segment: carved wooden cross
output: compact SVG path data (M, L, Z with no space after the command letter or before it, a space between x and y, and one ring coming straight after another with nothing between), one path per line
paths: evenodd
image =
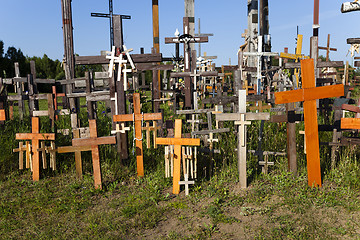
M181 146L200 146L200 139L198 138L182 138L181 134L182 130L182 120L180 119L176 119L175 122L175 133L174 138L157 138L157 144L160 145L174 145L174 162L173 183L173 193L175 194L179 194L180 190L180 184L179 186L181 167Z
M97 131L96 120L89 120L90 136L89 138L76 138L72 139L72 146L77 147L84 148L80 150L83 151L89 151L89 147L91 148L92 156L93 168L94 180L94 184L96 189L102 189L101 171L100 166L99 149L99 145L110 144L115 144L116 140L114 136L102 137L98 137L97 135Z
M144 175L143 157L142 136L142 121L159 120L163 119L162 118L162 113L141 113L140 94L138 93L133 93L134 114L130 114L114 115L113 117L113 121L116 122L134 122L134 128L135 136L134 140L136 145L136 153L137 169L137 173L139 177L143 177Z
M17 133L16 135L16 139L19 140L31 140L32 142L32 150L33 148L32 155L32 160L33 176L33 180L37 182L40 178L40 168L39 157L39 153L37 150L39 147L39 141L42 140L55 140L55 134L53 133L40 133L39 121L39 117L33 117L32 120L32 133Z
M267 104L263 105L262 102L263 101L257 101L256 106L253 106L249 108L252 111L258 110L259 112L263 112L263 110L268 109L272 108L271 107L271 105Z
M275 104L282 104L286 103L304 101L304 111L305 131L307 150L308 182L309 186L321 186L321 174L320 163L319 146L318 129L317 116L316 99L320 99L340 96L344 95L344 85L336 85L319 87L315 87L314 59L308 59L306 60L301 60L302 79L303 89L275 93Z

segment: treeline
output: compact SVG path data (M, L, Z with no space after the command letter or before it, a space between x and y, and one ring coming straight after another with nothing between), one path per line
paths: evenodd
M0 77L5 78L11 78L15 77L15 70L14 63L19 61L20 76L25 77L31 73L30 68L30 61L35 61L36 71L37 78L46 79L54 79L59 80L65 78L65 74L63 69L62 62L58 60L52 60L45 54L41 57L29 57L24 55L20 48L10 47L9 46L5 54L4 47L4 42L0 39ZM93 70L94 71L101 71L101 65L96 65L94 66L76 66L75 71L76 77L82 77L85 75L85 71Z

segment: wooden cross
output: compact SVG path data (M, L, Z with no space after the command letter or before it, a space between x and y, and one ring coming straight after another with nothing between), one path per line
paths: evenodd
M31 140L32 142L32 150L33 148L32 155L32 160L33 176L33 180L37 182L40 178L40 168L39 157L39 153L37 150L39 147L39 141L42 140L55 140L55 134L53 133L40 133L39 121L39 117L33 117L32 120L32 133L17 133L16 135L16 139L19 140Z
M221 121L235 121L235 125L239 125L238 136L238 163L239 179L240 187L245 188L247 187L246 161L246 125L250 125L252 120L270 120L270 113L246 113L246 90L239 90L238 98L239 106L239 113L228 113L216 114L216 120Z
M26 168L30 168L30 165L32 161L31 158L32 157L31 152L31 146L29 141L26 141L25 144L25 146L23 142L19 142L19 148L15 149L13 149L13 152L19 152L19 169L22 170L24 165L23 160L23 156L25 151L26 161ZM32 170L32 167L31 168Z
M327 54L326 52L326 61L329 61L329 57L330 51L337 51L337 49L335 48L330 48L330 34L328 34L327 43L327 47L323 47L319 46L318 49L325 50L326 50Z
M100 166L99 149L99 145L110 144L115 144L117 139L113 136L103 137L97 137L97 131L96 120L89 120L90 136L90 138L76 138L72 139L72 145L75 147L82 147L84 148L80 150L82 151L88 151L89 147L91 148L92 156L93 168L94 180L94 184L96 189L102 189L101 171Z
M319 145L317 117L316 99L320 99L340 96L344 95L344 85L336 85L319 87L315 87L315 82L314 59L308 59L306 60L301 60L301 65L303 85L303 89L275 93L275 104L281 104L295 102L304 101L304 110L305 132L307 150L308 182L309 186L321 186L321 173L320 164Z
M267 109L271 109L271 105L268 104L264 105L263 106L262 101L257 101L257 105L256 103L257 106L253 106L249 108L251 111L258 110L259 112L263 112L263 110Z
M157 148L156 140L157 134L157 130L161 129L161 127L159 126L157 126L156 121L153 122L153 126L150 126L150 124L147 120L145 127L141 127L143 128L141 129L146 131L146 142L147 148L150 148L150 131L154 131L153 132L154 148Z
M280 57L282 58L289 59L293 59L297 62L302 59L308 59L309 57L302 54L302 49L303 35L299 34L297 36L297 42L296 53L294 54L284 53L280 53ZM294 74L296 78L296 88L298 88L299 84L299 69L295 67Z
M91 16L94 17L98 17L109 18L110 22L110 47L114 46L115 45L114 40L114 30L113 21L114 16L120 16L120 21L121 27L120 25L121 33L121 41L122 39L122 19L131 19L131 16L125 15L114 15L113 12L113 1L111 0L109 0L109 12L108 14L100 13L91 13Z
M161 120L162 118L162 113L141 113L140 94L141 93L134 93L133 96L134 114L130 114L114 115L113 117L113 121L116 122L133 122L135 135L134 139L136 146L136 153L137 169L137 173L139 177L143 177L144 175L143 157L142 136L142 121L157 120Z
M185 185L185 194L186 196L189 195L189 185L191 184L195 184L195 181L189 181L188 178L188 174L184 174L184 181L179 181L179 185Z
M165 40L165 44L176 43L174 44L180 43L184 43L184 72L191 72L191 65L195 65L195 69L196 67L196 56L195 54L195 60L194 58L195 64L191 63L192 55L190 45L190 43L204 43L208 42L208 38L207 36L203 37L199 37L191 36L190 31L190 18L188 17L184 17L183 20L183 32L184 34L178 37L166 37ZM192 95L191 97L191 80L190 76L185 76L185 97L186 95L185 102L185 107L191 107L192 103L191 102Z
M175 122L175 131L174 138L157 138L157 144L160 145L174 145L174 162L173 183L173 193L178 195L180 191L180 187L179 183L180 179L181 163L181 146L187 145L188 146L200 146L200 139L198 138L182 138L181 134L182 130L182 120L180 119L176 119Z

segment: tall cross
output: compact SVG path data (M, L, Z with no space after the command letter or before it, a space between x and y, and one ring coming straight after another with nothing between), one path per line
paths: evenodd
M175 122L175 131L174 138L157 138L157 144L160 145L174 145L174 162L173 183L173 194L179 194L180 190L180 186L179 181L180 183L181 161L181 146L200 146L200 139L198 138L182 138L181 131L182 133L182 120L180 119L176 119Z
M112 46L115 46L114 41L114 34L113 17L115 16L113 13L113 1L111 0L109 0L109 12L108 14L102 13L91 13L91 16L94 17L98 17L109 18L110 22L110 48L111 50ZM120 38L121 44L123 40L122 31L122 19L131 19L131 16L127 15L119 15L120 17L120 21L121 33ZM121 49L122 47L122 43L120 47Z
M318 49L325 50L326 50L327 54L326 52L326 61L329 61L329 57L330 51L337 51L337 48L330 48L330 34L328 34L327 43L327 47L323 47L319 46Z
M40 133L39 121L39 117L33 117L32 120L32 133L16 133L16 139L19 140L31 140L32 142L32 159L33 179L34 181L38 181L40 178L40 167L39 156L39 152L37 151L39 147L39 141L42 140L55 140L55 134L53 133Z
M100 137L97 136L97 130L96 121L94 118L93 120L89 120L90 136L89 138L76 138L72 139L72 145L75 147L83 147L85 148L80 150L82 151L86 151L91 150L92 154L93 171L94 177L94 184L96 189L102 189L101 171L100 167L99 146L99 145L110 144L114 144L116 143L116 139L114 136Z
M344 88L343 84L330 86L316 87L315 81L314 60L312 59L305 60L301 60L302 81L303 89L275 93L275 104L280 104L303 101L304 103L304 110L305 132L307 152L307 156L308 182L309 186L321 186L321 172L320 165L319 144L318 129L317 114L316 99L321 99L340 96L344 96Z
M194 65L193 68L194 70L196 67L196 55L193 58L192 55L191 50L190 43L203 43L208 42L208 37L196 37L191 35L189 30L190 26L190 20L188 17L184 17L183 20L183 33L185 34L178 36L180 37L166 37L165 40L165 44L176 43L174 44L180 43L184 43L184 72L191 72L192 69L192 65ZM191 80L190 76L185 76L185 95L189 97L185 97L185 107L190 108L191 108L192 103L191 102ZM191 63L194 62L194 64Z
M139 177L143 177L144 175L143 157L142 134L142 122L144 121L157 120L161 120L162 118L162 113L141 113L140 94L141 93L134 93L133 95L134 113L132 114L113 115L113 121L116 122L133 122L134 126L134 132L135 134L134 139L136 146L136 153L137 169L137 173Z

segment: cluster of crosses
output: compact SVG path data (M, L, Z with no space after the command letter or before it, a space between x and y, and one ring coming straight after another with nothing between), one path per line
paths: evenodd
M15 64L16 77L9 79L0 79L1 100L0 105L0 121L13 118L14 106L18 106L20 118L24 118L27 102L31 125L31 133L16 133L16 139L22 141L14 152L19 152L19 169L24 168L24 152L26 157L25 166L31 169L34 181L40 180L40 167L47 168L46 153L50 154L50 168L56 171L56 154L73 152L75 156L76 176L82 178L82 151L91 151L95 188L102 188L101 165L99 145L114 144L122 159L128 158L128 133L132 124L134 149L138 177L145 176L143 146L151 147L150 131L153 132L153 148L164 145L165 177L173 177L173 194L180 194L180 185L185 185L185 194L189 195L189 184L195 184L198 174L198 152L205 153L212 161L215 154L225 154L216 148L223 139L220 134L230 132L230 128L223 128L224 122L232 122L236 126L238 167L239 183L242 188L247 188L247 153L254 153L265 174L274 163L269 160L269 156L288 156L288 170L297 173L296 123L304 121L306 154L309 186L322 186L319 149L320 144L318 131L333 131L333 141L327 144L332 148L332 165L335 165L336 150L341 146L360 143L359 138L343 137L341 133L346 130L360 129L360 108L350 104L350 91L356 82L349 79L350 64L345 65L340 61L329 61L329 53L338 49L330 47L330 35L328 35L327 47L318 46L319 15L314 12L314 33L311 39L310 57L302 53L302 34L297 35L297 47L294 54L289 53L287 48L280 54L271 51L268 29L268 1L261 1L259 15L260 23L253 17L258 15L258 0L248 1L249 28L244 32L245 44L238 50L238 64L223 66L219 70L212 62L213 57L203 56L198 59L194 44L208 43L210 34L195 34L193 1L185 0L186 15L183 19L183 35L177 32L175 37L165 37L165 44L176 44L176 58L164 58L159 50L158 19L158 1L153 0L154 46L151 54L130 54L134 49L127 49L123 42L123 32L122 19L130 19L130 16L113 14L111 0L109 14L92 13L92 16L110 18L111 51L99 56L74 56L73 48L71 0L62 0L64 41L65 51L64 65L66 80L40 79L36 77L35 63L31 62L31 73L25 78L20 77L19 66ZM287 126L287 152L263 151L262 146L265 120L275 123L285 122ZM103 101L111 109L112 131L106 136L98 137L96 119L96 108ZM261 121L257 150L247 149L247 127L254 121ZM180 118L165 121L159 103L172 105L174 114L185 115L189 133L182 133L184 120ZM102 64L105 71L98 73L86 72L84 78L74 78L74 65L89 65ZM80 97L85 97L90 127L81 127L78 118ZM328 113L331 100L333 104L335 124L318 125L318 111ZM56 134L72 134L72 146L55 146ZM142 112L141 96L145 98L150 87L153 112L147 113ZM47 116L51 119L52 133L40 133L39 121L42 116ZM56 122L63 115L71 115L71 129L56 129ZM52 84L52 93L40 94L37 87L41 84ZM152 71L152 86L146 85L145 71ZM5 86L12 84L16 90L16 95L7 95ZM344 110L357 113L356 118L342 118ZM39 100L47 100L48 110L39 110ZM318 59L318 50L326 50L326 62ZM347 40L354 50L360 39L352 38ZM279 66L271 66L271 58L279 58ZM179 53L180 43L184 46L183 58ZM293 71L291 79L284 71ZM315 8L318 12L318 1L315 0ZM173 61L164 66L163 61ZM57 98L62 98L61 108ZM56 92L62 86L63 93ZM164 77L162 82L160 71Z

